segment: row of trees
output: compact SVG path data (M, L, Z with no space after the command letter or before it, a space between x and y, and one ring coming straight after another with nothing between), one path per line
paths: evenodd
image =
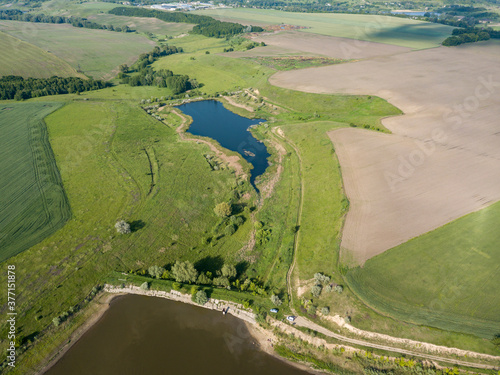
M144 276L148 275L153 278L168 280L175 280L176 283L204 285L210 285L222 287L229 289L234 288L243 291L248 291L255 295L267 295L266 291L258 281L249 279L241 280L237 278L237 271L235 266L230 264L224 264L220 270L214 275L211 271L202 272L198 271L194 265L188 261L176 261L169 270L165 267L154 265L145 270L134 272L130 270L130 273ZM181 287L180 284L176 286Z
M52 95L74 93L78 93L86 91L101 89L110 86L110 84L101 80L97 80L89 79L85 80L77 77L70 77L64 78L55 76L48 78L29 78L25 79L20 76L5 76L0 79L0 99L3 100L13 99L18 100L23 100L31 98Z
M11 9L7 10L0 10L0 19L39 23L68 24L70 24L75 27L94 29L99 29L120 32L131 32L135 31L127 26L119 27L115 27L111 25L103 25L90 21L85 18L75 17L53 16L41 14L37 14L23 13L22 11L15 9Z
M451 36L444 40L442 44L445 46L455 46L466 43L470 43L487 40L491 38L500 39L500 31L497 31L490 28L481 29L479 28L461 28L459 29L454 29Z
M190 23L195 25L191 32L195 34L200 34L209 37L217 37L219 38L239 34L245 31L245 26L235 23L218 21L211 17L183 12L167 12L136 7L118 7L110 10L109 13L116 15L136 17L143 17L156 18L166 22ZM261 27L252 26L249 31L256 32L264 31Z

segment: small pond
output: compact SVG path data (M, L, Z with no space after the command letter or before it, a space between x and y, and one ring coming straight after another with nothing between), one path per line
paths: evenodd
M264 173L269 164L267 159L270 156L265 145L252 136L248 128L265 120L259 119L249 119L238 115L226 109L221 102L213 100L205 100L184 104L177 107L184 113L192 117L193 121L188 130L192 135L205 136L214 139L227 149L237 152L254 167L251 171L250 182L255 188L255 179Z

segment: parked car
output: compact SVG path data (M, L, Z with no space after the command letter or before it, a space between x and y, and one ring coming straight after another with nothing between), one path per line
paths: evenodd
M269 310L271 311L269 312L274 313L278 313L279 310L277 308L273 308Z
M297 318L294 316L288 316L287 319L288 320L291 322L292 322Z

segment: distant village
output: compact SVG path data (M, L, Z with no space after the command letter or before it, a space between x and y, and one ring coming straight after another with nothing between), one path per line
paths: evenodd
M156 4L151 6L152 9L155 9L169 11L189 11L203 9L211 9L225 7L224 5L215 6L213 3L204 3L198 1L194 2L190 2L170 3Z

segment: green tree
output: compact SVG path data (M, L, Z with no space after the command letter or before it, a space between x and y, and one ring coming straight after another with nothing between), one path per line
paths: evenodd
M232 208L230 203L226 202L222 202L218 204L217 204L213 211L215 212L217 216L224 218L230 216L232 212Z
M148 290L149 288L149 283L147 282L143 282L145 283L141 284L140 288L143 290Z
M199 274L192 263L188 261L180 262L182 261L177 261L174 265L171 270L172 275L177 282L188 283L195 283Z
M214 280L213 281L213 285L226 287L227 288L229 289L230 287L230 283L228 278L223 276L212 279Z
M330 312L330 308L327 306L325 306L321 308L321 313L324 315L328 315Z
M274 305L279 306L283 303L282 302L278 295L272 294L270 298L272 302Z
M208 302L208 298L206 292L202 290L200 290L195 294L194 298L195 302L200 305L203 305Z
M162 276L166 270L162 267L155 265L150 267L149 267L148 271L149 275L158 279L162 277Z
M206 276L205 274L201 273L198 277L196 283L199 284L203 285L207 285L211 284L211 279Z
M222 276L224 276L228 278L229 279L236 277L237 273L236 269L234 265L226 264L224 264L221 270Z
M130 224L126 222L123 220L119 220L115 225L115 229L116 229L118 233L122 234L126 234L131 233Z
M311 292L314 297L319 297L321 293L322 289L321 285L315 285L311 288Z

